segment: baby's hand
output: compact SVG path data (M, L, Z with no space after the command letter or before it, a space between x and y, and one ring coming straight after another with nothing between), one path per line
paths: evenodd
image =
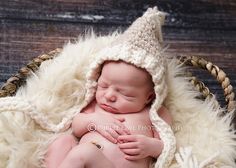
M137 160L145 158L149 156L155 156L160 153L156 149L158 148L157 144L160 143L161 143L161 141L154 138L149 137L142 135L122 135L118 137L119 147L121 150L125 155L125 159L130 160ZM162 145L164 144L159 144L160 148L161 148L160 151L161 151L163 147ZM155 148L153 148L153 145L155 145Z
M113 143L117 143L117 139L119 135L126 135L130 134L130 132L127 128L122 122L124 122L126 118L117 116L115 117L106 114L100 113L91 113L93 114L92 118L92 122L90 123L94 128L93 130L98 132L99 133L107 139Z

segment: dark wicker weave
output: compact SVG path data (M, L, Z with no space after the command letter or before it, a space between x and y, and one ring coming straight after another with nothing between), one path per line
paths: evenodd
M188 65L200 68L209 71L212 76L216 78L216 80L220 83L223 90L224 91L225 101L226 102L228 111L233 111L231 110L235 108L236 101L234 100L235 96L232 85L231 86L230 81L223 70L222 70L217 66L210 62L205 60L206 59L196 57L194 56L184 56L179 58L180 63L185 63L183 64ZM17 89L25 83L26 79L31 73L31 71L35 72L40 66L43 61L47 60L52 59L56 56L62 51L58 48L46 54L41 55L32 60L31 62L19 70L18 73L9 78L3 86L1 87L0 92L0 97L12 96L16 93ZM196 77L192 77L191 79L191 83L200 91L205 98L213 95L203 82L199 81Z

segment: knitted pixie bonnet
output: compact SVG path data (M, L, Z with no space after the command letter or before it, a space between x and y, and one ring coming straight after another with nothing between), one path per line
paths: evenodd
M134 21L132 25L111 44L97 53L95 59L91 64L90 70L87 75L87 82L86 84L87 92L85 97L88 102L94 98L95 93L97 84L97 80L100 74L102 64L106 61L110 60L115 61L121 60L128 63L144 69L152 76L152 80L154 84L154 90L156 95L155 99L152 104L149 113L151 122L157 131L159 132L160 136L164 143L164 147L162 152L155 163L155 167L159 167L161 168L168 167L174 156L176 141L170 126L165 123L158 115L157 112L167 95L166 72L167 69L165 56L161 47L162 37L161 27L164 22L164 13L159 11L155 6L154 8L150 8L145 12L143 16Z

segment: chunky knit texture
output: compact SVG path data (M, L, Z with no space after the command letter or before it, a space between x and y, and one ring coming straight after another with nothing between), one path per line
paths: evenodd
M4 98L1 98L0 105L0 113L5 112L21 112L27 115L37 123L42 128L48 131L52 131L58 133L56 132L61 132L67 129L68 129L69 126L72 120L71 113L74 113L79 110L77 108L73 108L68 111L68 113L70 117L64 117L62 121L58 124L56 124L52 123L48 117L39 112L35 106L29 101L19 97L8 97Z
M162 38L161 27L164 22L164 13L158 11L156 7L154 8L150 8L145 12L143 16L139 18L119 37L109 46L99 52L93 62L87 75L88 81L86 85L87 91L86 97L90 102L93 98L96 90L97 80L99 76L101 69L101 65L106 61L111 60L116 61L121 60L134 65L137 67L145 69L152 77L152 80L154 84L154 89L156 96L155 100L154 100L149 113L151 122L157 131L159 132L160 136L164 143L164 148L157 160L155 167L163 168L168 167L172 160L174 156L176 145L175 138L171 127L160 118L157 113L158 110L161 106L167 94L166 71L167 71L166 60L165 55L161 46Z

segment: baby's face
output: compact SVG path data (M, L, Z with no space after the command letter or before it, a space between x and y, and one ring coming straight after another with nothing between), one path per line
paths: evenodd
M118 62L108 62L104 64L101 74L98 80L98 85L96 95L96 100L99 106L106 111L114 113L126 113L139 112L150 102L153 97L153 86L150 75L147 72L132 65L120 61Z

